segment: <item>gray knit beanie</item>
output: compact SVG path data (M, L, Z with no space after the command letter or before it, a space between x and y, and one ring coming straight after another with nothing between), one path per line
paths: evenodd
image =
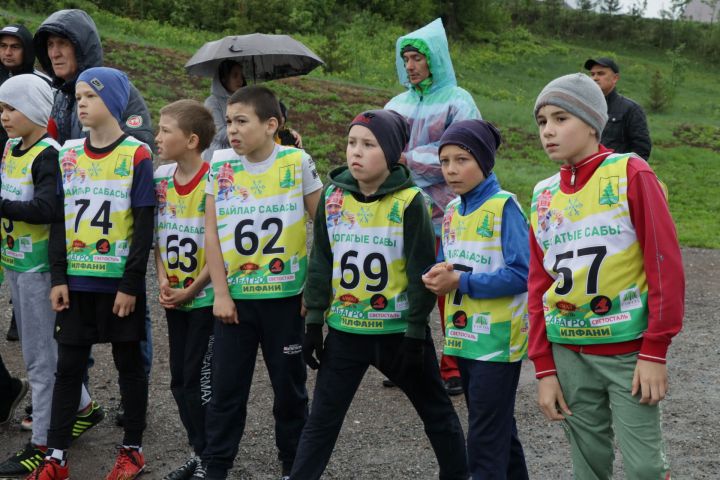
M540 108L547 105L554 105L581 119L595 130L598 141L608 120L606 101L601 89L590 77L582 73L574 73L557 78L546 85L537 98L534 109L535 118Z
M38 76L33 74L24 74L11 77L0 86L0 102L4 103L19 111L35 124L43 127L47 127L48 122L53 104L53 93L49 84Z

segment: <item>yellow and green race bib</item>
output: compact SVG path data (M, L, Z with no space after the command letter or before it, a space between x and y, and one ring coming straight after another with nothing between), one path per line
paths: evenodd
M0 249L0 256L5 267L18 272L49 272L48 253L49 225L36 225L8 219L2 219L2 236L3 240ZM34 186L31 169L34 161L46 148L60 149L59 145L52 138L44 138L38 142L20 157L15 157L12 153L13 147L21 142L20 138L8 140L2 162L1 179L2 183L1 194L2 198L13 201L31 201L34 197Z
M127 137L108 155L100 159L89 158L84 148L84 139L70 140L63 145L59 155L64 193L66 245L69 275L120 278L124 272L133 230L133 222L130 196L133 177L133 163L136 150L145 145L132 137Z
M174 179L177 163L159 166L154 175L155 190L158 203L156 222L157 246L171 287L180 289L189 287L196 280L206 263L204 242L205 236L205 195L206 177L198 183L193 190L185 195L181 195L175 188ZM212 286L208 284L193 300L177 308L185 311L193 309L212 306L214 298Z
M531 213L531 220L537 242L544 253L543 263L546 271L555 281L543 297L547 335L551 342L581 345L624 342L641 337L647 326L648 305L647 300L648 289L642 254L630 216L627 194L627 165L630 155L614 155L607 157L582 189L574 194L566 194L561 191L559 174L539 183L534 190Z
M445 333L444 354L476 360L499 362L513 362L521 360L526 355L528 330L527 292L518 295L486 299L474 299L455 290L448 293L445 298ZM456 198L448 204L443 221L442 240L445 261L453 264L455 270L462 272L481 273L491 273L505 267L501 241L503 209L507 201L516 201L513 194L501 191L491 197L476 210L467 215L461 215L458 209L461 198Z
M326 189L324 197L328 234L333 256L333 267L332 284L334 295L327 317L328 325L338 330L361 334L388 334L405 332L407 328L408 305L406 263L404 256L404 211L420 190L414 187L394 192L372 202L366 203L357 201L351 193L331 185Z
M245 170L242 161L232 149L216 151L213 157L210 174L215 201L218 232L227 274L228 286L233 299L255 299L278 298L296 295L302 291L307 273L306 220L302 182L302 167L303 151L295 148L281 147L272 166L262 173L251 173Z

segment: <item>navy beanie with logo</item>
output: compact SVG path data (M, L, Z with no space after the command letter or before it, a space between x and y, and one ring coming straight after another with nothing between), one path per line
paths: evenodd
M406 119L397 112L390 110L372 110L361 113L355 117L348 128L348 130L357 124L366 127L373 133L385 155L386 160L389 170L398 163L401 155L406 146L409 139L409 126Z
M100 96L110 113L117 119L119 123L122 123L122 115L128 105L130 90L130 84L127 75L123 72L114 68L104 67L93 67L82 72L78 77L76 82L85 82Z

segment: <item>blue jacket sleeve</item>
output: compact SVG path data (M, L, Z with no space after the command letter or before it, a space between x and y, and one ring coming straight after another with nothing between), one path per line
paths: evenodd
M473 298L495 298L519 294L527 291L527 282L529 267L528 226L524 216L516 202L510 200L505 203L503 211L501 240L503 256L506 266L491 273L484 273L472 274L468 272L461 274L459 290L462 294L466 294Z

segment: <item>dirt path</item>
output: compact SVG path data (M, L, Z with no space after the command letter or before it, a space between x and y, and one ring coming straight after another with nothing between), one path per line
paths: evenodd
M714 327L720 324L720 314L717 307L720 288L720 250L683 249L687 278L686 327L670 349L670 395L664 403L663 417L666 446L675 479L716 479L720 470L720 433L717 411L720 404L720 345L716 340ZM381 376L372 369L365 378L349 412L325 477L329 479L437 479L437 466L422 426L409 403L399 391L380 387ZM169 387L168 353L164 315L156 301L152 303L152 316L155 326L155 362L152 374L148 426L145 436L145 449L148 466L144 479L160 479L171 469L183 461L188 450ZM525 363L518 394L517 409L518 426L532 479L571 479L568 447L559 424L546 423L535 404L535 387L532 365ZM91 385L95 398L108 409L109 418L77 442L71 450L72 478L76 480L103 479L114 461L114 445L121 440L122 434L112 421L118 396L114 370L108 346L97 346L95 350L96 365L91 372ZM247 427L231 478L244 480L279 479L279 465L276 460L271 412L272 396L266 371L260 360L251 394ZM16 421L0 430L0 458L4 459L28 441L30 435L17 429L20 415L18 410ZM0 323L0 350L12 373L22 372L19 344L4 341L10 311L4 309ZM456 397L455 406L466 425L464 398ZM0 291L0 305L7 305L8 289L4 285ZM148 274L149 292L156 292L155 276ZM617 478L624 478L619 457L616 462ZM307 388L312 392L315 375L311 371ZM435 315L432 326L439 326Z

